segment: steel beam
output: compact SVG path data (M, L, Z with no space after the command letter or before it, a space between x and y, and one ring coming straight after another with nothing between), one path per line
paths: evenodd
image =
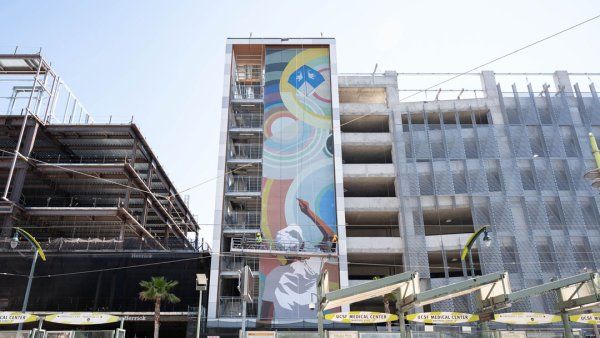
M506 277L506 273L493 273L488 275L479 276L447 285L425 291L415 294L414 299L408 303L401 304L403 311L407 311L415 307L422 306L449 299L464 295L478 290L487 285L501 281Z
M354 286L330 292L324 295L321 301L325 310L352 303L380 296L394 291L400 288L405 284L415 280L418 282L418 273L414 272L405 272L403 273L387 277L371 281ZM408 297L416 292L407 293Z
M127 172L131 175L136 185L142 190L144 190L147 197L151 202L151 206L155 212L163 218L166 225L174 231L184 242L189 247L193 248L192 243L188 241L187 235L183 233L183 232L172 217L160 202L156 196L151 191L139 174L131 167L128 163L125 167Z
M584 273L550 282L513 292L507 296L508 302L515 302L520 300L524 298L550 291L557 290L561 288L575 284L594 280L598 274L590 272L588 273Z

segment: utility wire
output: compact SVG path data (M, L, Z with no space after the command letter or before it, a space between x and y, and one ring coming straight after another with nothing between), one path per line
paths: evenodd
M600 18L600 14L592 17L559 31L514 50L500 56L492 59L468 70L453 76L410 95L404 97L399 101L402 101L443 84L483 67L529 48L552 38L576 28L594 20ZM186 192L213 180L217 179L219 176L209 179L197 184L189 187L182 190L173 196ZM372 114L365 114L348 121L340 125L340 127L346 125L370 115Z
M21 156L28 161L32 161L37 163L51 166L70 172L98 180L108 183L135 190L144 193L148 193L153 194L150 191L138 188L134 186L131 186L111 180L94 175L86 173L69 168L62 166L58 164L52 163L47 162L30 157L26 157L19 153L18 152L17 156ZM6 150L0 149L0 152L12 155L15 155L15 152L8 151Z
M62 222L58 221L59 225L52 225L51 222L41 222L37 224L50 226L53 228L81 228L90 225L86 223L98 224L98 221L66 221ZM357 224L333 224L332 226L351 228L379 227L384 228L404 228L407 226L401 226L397 224L382 225L378 224L363 225ZM416 225L413 227L426 227L442 229L449 227L465 227L473 226L474 229L478 226L490 226L489 224L485 225L475 224L455 224L445 223L440 225L432 224ZM569 227L561 230L583 230L584 227L590 226L581 224L580 225L568 224L566 225ZM438 236L436 235L446 236L467 234L463 232L459 232L457 233L450 233L430 234L426 236ZM20 225L21 228L28 229L38 229L41 227L37 225ZM219 225L226 226L230 226L222 223L218 224L214 223L197 223L198 225L211 226ZM502 228L506 225L512 228L512 224L497 224L491 226L494 227ZM293 224L300 227L314 227L314 224ZM580 235L581 237L590 238L600 238L598 235ZM254 229L250 227L240 230L259 230L259 225ZM80 224L78 225L63 225L68 222ZM109 226L116 227L120 227L121 223ZM572 236L579 236L575 234L569 234ZM387 237L395 237L393 236L384 236ZM562 229L554 229L558 231ZM235 225L230 227L235 228ZM581 228L574 228L578 226Z
M483 67L520 52L543 42L564 33L597 19L600 18L600 14L599 14L592 17L559 31L521 47L500 56L492 59L470 69L453 76L447 79L432 85L415 93L411 94L400 99L399 101L403 101L409 98L453 80L469 73ZM341 124L340 127L347 125L372 114L365 114ZM183 190L182 192L192 190L195 186L191 187ZM212 180L212 179L204 181L204 183Z
M600 14L599 14L559 31L516 49L500 56L492 59L481 64L428 87L417 92L399 99L399 101L403 101L409 98L436 87L460 77L478 69L515 54L576 28L599 18L600 18ZM221 175L208 179L184 189L175 194L167 196L159 195L148 191L93 175L81 172L55 164L49 163L39 160L31 158L27 158L37 162L54 166L58 168L83 175L92 178L101 180L105 182L152 194L157 197L164 198L170 198L181 194L181 193L189 191L221 177ZM348 121L340 125L340 127L351 123L370 115L372 114L364 114ZM232 170L225 172L223 176L241 169L244 167L250 166L253 164L246 164ZM0 150L2 152L14 155L16 153L4 150Z
M113 271L130 269L144 267L175 263L187 261L211 259L212 256L205 256L203 257L196 257L165 261L133 265L100 269L87 270L72 272L34 276L34 278L46 278L70 276L83 274ZM533 261L504 262L503 265L527 265L550 264L557 265L561 263L593 263L593 260L580 260L558 261L539 261L537 260ZM213 256L247 258L258 258L262 260L280 260L276 257L255 256L247 254L243 256L230 253L213 253ZM402 264L370 263L360 262L347 262L348 265L374 266L391 267L406 267L406 265ZM412 265L411 268L448 268L448 270L462 270L462 267L455 267L444 265L434 265L420 266ZM21 277L29 277L26 275L17 274L2 272L0 275L5 275ZM454 263L458 263L461 261L457 261Z
M544 37L531 43L525 45L500 56L494 58L470 69L455 75L435 84L399 99L400 102L424 92L425 92L462 76L498 61L541 43L583 25L596 19L600 18L600 14L599 14L559 31ZM366 114L348 121L340 125L340 127L348 124L372 114Z
M19 153L16 156L20 156L26 159L37 163L51 166L70 172L74 173L94 179L102 181L106 183L117 185L125 188L135 190L144 193L151 194L158 198L170 198L179 195L184 192L192 189L216 179L222 176L232 173L245 167L251 166L253 164L248 164L242 165L232 170L226 172L222 175L217 176L206 180L200 183L186 189L176 194L167 196L158 194L148 190L142 189L105 178L80 171L65 167L55 163L51 163L30 157L26 157ZM12 155L15 155L15 152L10 151L2 149L0 149L0 152Z
M520 52L531 47L597 19L600 18L599 14L569 27L540 39L488 61L484 63L428 87L417 92L399 99L399 101L403 101L407 99L451 81L478 69ZM131 186L107 179L61 166L56 164L46 162L32 158L27 158L36 162L51 165L58 168L88 177L142 192L152 194L156 197L167 198L176 196L219 178L220 176L205 180L197 184L182 190L174 195L164 196L156 194L150 191ZM198 257L186 259L144 264L106 269L101 269L51 275L41 276L36 276L34 278L64 276L105 271L111 271L173 263L177 262L201 259L209 258L211 257ZM370 115L371 114L365 114L342 124L339 126L344 126ZM371 263L356 263L348 262L348 264L392 266L395 265ZM234 172L246 166L250 166L252 164L247 164L225 173L224 175ZM535 261L534 264L547 263L552 263L556 264L560 262L545 262ZM15 274L5 273L0 273L0 275L25 276ZM16 153L3 150L0 151L14 155ZM517 264L522 264L526 262L521 261ZM587 261L573 261L576 262L589 262ZM504 263L508 265L514 263ZM214 252L213 255L219 255ZM432 267L431 264L426 267ZM405 265L397 265L401 267ZM453 269L449 266L448 269ZM260 259L267 259L263 257Z

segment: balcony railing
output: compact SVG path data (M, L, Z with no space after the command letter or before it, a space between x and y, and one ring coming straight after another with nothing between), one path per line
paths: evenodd
M241 297L237 297L221 296L219 299L219 307L220 317L232 317L239 318L241 314L242 310L242 301ZM252 303L248 302L247 305L247 317L257 317L257 303L253 302Z
M259 211L251 211L247 212L233 212L229 213L224 216L224 223L226 228L243 230L250 229L252 230L261 228L260 227L261 216Z
M257 258L250 258L243 256L232 255L234 256L226 256L222 258L221 265L221 271L239 271L243 270L244 266L248 265L252 271L258 271L259 267L259 262Z
M259 81L259 82L263 80L263 72L262 65L241 65L236 67L234 75L235 75L235 80L240 82L245 81Z
M232 89L231 96L233 100L263 100L263 86L259 85L253 85L233 84Z
M229 159L261 159L262 155L262 146L259 144L234 144L230 147L229 154Z
M263 118L262 114L240 113L234 113L230 121L230 128L262 128Z
M261 187L262 177L256 176L235 176L231 175L226 180L227 184L226 189L227 192L261 192Z

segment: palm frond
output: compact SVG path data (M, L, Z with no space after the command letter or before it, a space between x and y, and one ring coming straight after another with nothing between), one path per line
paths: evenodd
M170 293L168 294L167 294L165 298L168 302L173 303L178 303L182 300L175 295Z
M166 280L165 277L158 277L153 276L148 280L139 282L143 289L139 294L140 299L147 301L156 301L157 299L161 299L171 303L176 303L180 301L178 297L169 291L177 285L178 285L178 281L173 280L173 281Z

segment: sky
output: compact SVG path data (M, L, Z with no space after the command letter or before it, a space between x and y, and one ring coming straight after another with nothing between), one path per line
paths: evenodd
M132 116L179 191L206 181L208 182L189 191L191 211L203 226L202 236L210 240L214 218L217 164L220 110L223 82L225 42L228 37L294 37L334 37L337 41L338 72L343 73L371 73L377 63L378 71L393 70L400 72L461 72L600 13L600 0L544 1L503 0L499 1L390 1L260 0L250 1L102 0L36 1L0 0L0 53L12 51L17 45L23 50L42 49L43 54L97 120L129 120ZM600 72L600 19L486 67L497 72L552 72L557 69L575 72ZM429 79L400 76L399 81L405 88L412 88L411 81L422 87L432 84ZM446 86L458 88L466 85L459 79Z

